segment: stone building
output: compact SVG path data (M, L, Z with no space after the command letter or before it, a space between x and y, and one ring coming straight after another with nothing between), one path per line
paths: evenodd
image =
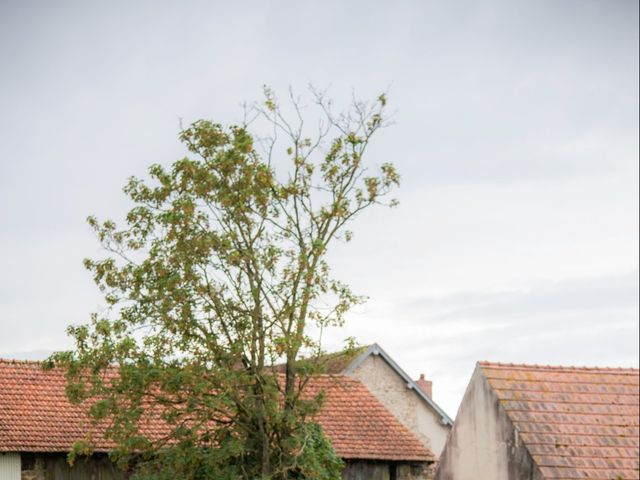
M436 404L432 397L432 382L425 380L424 375L415 381L402 369L380 345L375 343L351 351L327 355L324 360L326 372L336 374L341 374L357 379L367 387L389 411L393 413L421 442L438 456L444 447L454 421Z
M546 480L555 479L638 480L640 476L639 451L639 371L635 369L557 367L504 364L482 362L477 365L462 402L449 439L440 459L436 476L436 480Z
M119 480L125 476L112 465L106 454L113 445L104 439L102 430L91 425L82 406L71 404L64 394L66 382L62 371L43 371L39 362L0 361L0 480L70 480L74 479ZM431 477L431 470L436 457L357 379L339 375L320 375L310 380L307 392L311 395L320 391L325 392L325 401L315 420L320 424L339 456L345 460L346 466L343 476L346 480L424 480ZM72 468L66 462L66 455L75 441L90 438L96 454L78 461ZM164 432L161 420L146 422L143 431L151 435Z

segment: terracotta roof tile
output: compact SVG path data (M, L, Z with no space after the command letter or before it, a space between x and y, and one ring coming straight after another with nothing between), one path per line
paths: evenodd
M326 353L316 357L303 358L299 360L299 364L303 365L307 362L317 368L316 372L337 375L342 374L345 370L357 357L368 349L371 345L365 345L336 352ZM277 373L284 373L286 368L286 364L280 363L274 366Z
M349 377L324 375L316 378L310 383L308 393L313 394L323 389L326 393L325 403L317 418L339 454L342 458L431 461L435 460L434 454L425 448L379 401L362 383Z
M104 428L92 426L82 406L72 404L66 399L64 391L66 382L61 371L43 371L39 362L21 362L0 360L0 451L28 451L33 452L68 451L74 442L90 437L97 451L109 450L113 445L103 439ZM346 459L366 459L408 461L432 461L436 458L390 413L382 405L368 389L358 381L347 377L323 375L314 378L308 383L307 391L309 395L325 391L325 402L317 418L339 455ZM150 436L159 436L164 430L160 420L149 422L142 430Z
M639 417L640 413L639 391L640 375L638 369L623 369L502 364L481 362L479 366L517 429L523 441L546 479L578 479L605 480L640 479Z

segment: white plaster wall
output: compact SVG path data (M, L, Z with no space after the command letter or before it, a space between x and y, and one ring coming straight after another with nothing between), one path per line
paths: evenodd
M461 480L508 480L508 454L505 440L502 435L498 409L496 409L496 401L481 374L476 370L461 404L447 449L441 460L438 470L438 478Z
M514 427L480 369L476 368L462 402L447 444L441 456L435 480L542 480L542 477L526 448L519 439Z
M408 388L406 382L386 363L382 357L375 355L371 355L351 373L352 377L356 378L369 388L387 409L391 412L419 439L437 456L439 456L446 442L449 428L440 424L438 415L420 398L416 392Z
M16 453L0 453L0 480L21 480L21 459L20 454Z
M417 398L418 402L417 413L417 430L430 439L431 443L431 448L434 454L439 457L445 446L450 429L450 427L445 426L440 422L441 417L436 413L421 399L412 391L413 396Z

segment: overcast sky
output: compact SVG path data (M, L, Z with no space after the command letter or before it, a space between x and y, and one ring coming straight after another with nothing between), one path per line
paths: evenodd
M263 83L283 93L289 85L302 91L309 82L327 88L339 102L353 91L369 97L391 85L389 97L396 124L380 133L371 150L373 162L394 161L403 176L399 209L371 211L356 221L354 241L331 252L335 272L371 300L352 314L345 329L330 334L329 343L336 346L349 335L363 343L378 342L414 377L423 372L434 381L434 398L453 416L477 360L610 366L638 366L638 0L488 1L306 1L46 2L1 0L0 11L0 357L43 358L48 352L72 346L64 331L67 324L84 322L103 303L81 260L103 254L84 220L88 214L121 219L129 206L121 190L128 175L143 175L151 162L169 164L184 152L177 139L179 123L207 117L226 124L241 119L241 102L259 99Z

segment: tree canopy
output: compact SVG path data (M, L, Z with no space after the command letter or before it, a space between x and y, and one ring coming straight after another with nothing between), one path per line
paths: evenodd
M87 219L109 255L101 259L84 261L110 308L93 315L89 324L68 327L76 348L51 356L51 363L67 368L69 398L90 404L93 419L108 423L107 436L115 441L114 458L143 478L203 478L232 479L339 478L341 462L312 418L322 402L322 395L310 398L303 393L309 376L314 374L313 362L299 362L302 356L320 356L322 329L342 325L346 312L363 299L331 275L326 252L335 241L351 241L350 222L371 205L395 205L387 196L400 181L392 163L369 165L364 157L373 135L385 124L385 94L370 102L355 101L338 115L323 92L311 90L308 104L292 94L283 107L270 89L265 89L265 101L246 109L243 123L227 126L207 120L198 120L182 130L179 137L190 153L170 166L151 165L148 179L130 178L124 190L133 202L122 229L110 220ZM160 437L147 435L141 425L150 414L161 416L168 428ZM91 444L78 443L75 453L88 453ZM261 136L251 131L268 125L270 134ZM278 374L273 367L284 363L284 373ZM313 121L314 135L305 133Z

